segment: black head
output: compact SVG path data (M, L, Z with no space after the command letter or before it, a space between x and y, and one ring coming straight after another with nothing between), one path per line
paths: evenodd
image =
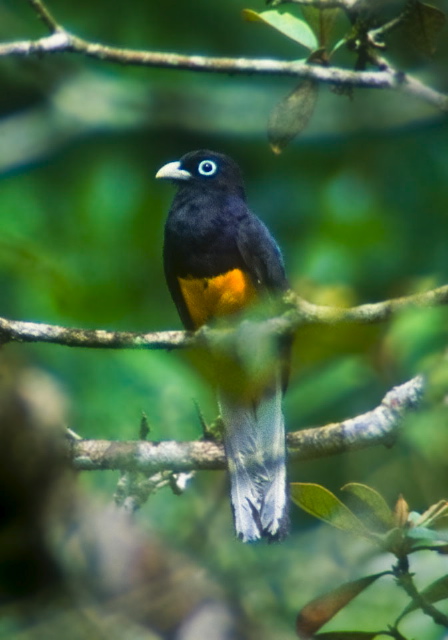
M237 164L229 156L208 150L197 150L185 154L179 161L166 164L156 174L156 179L168 179L181 186L192 186L235 192L244 197L244 186L241 172Z

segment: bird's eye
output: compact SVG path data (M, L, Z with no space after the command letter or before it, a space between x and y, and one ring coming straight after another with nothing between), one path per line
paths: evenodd
M216 163L214 161L210 160L203 160L198 166L198 170L199 174L200 174L207 177L214 175L217 171L218 167Z

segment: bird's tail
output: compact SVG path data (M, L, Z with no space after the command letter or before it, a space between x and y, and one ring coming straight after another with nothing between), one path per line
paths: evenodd
M282 408L282 387L279 375L275 385L269 385L269 389L257 394L257 399L251 402L243 401L234 395L220 393L220 403L221 415L224 423L225 445L231 484L231 499L237 536L244 542L265 538L278 541L286 536L288 527L288 502L286 478L285 447L285 432Z

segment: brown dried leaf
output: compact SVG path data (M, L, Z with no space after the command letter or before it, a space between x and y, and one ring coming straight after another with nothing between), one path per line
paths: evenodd
M331 619L344 607L348 604L360 593L371 584L379 578L390 573L386 571L346 583L328 593L318 597L307 604L298 614L296 625L297 634L301 640L310 640L318 630Z
M280 101L274 108L270 115L268 125L268 135L269 141L274 152L278 154L282 152L292 139L305 129L315 109L318 93L318 84L314 81L310 79L304 79L291 93Z
M436 41L439 33L445 25L446 21L446 16L441 10L418 0L411 3L407 15L403 22L403 28L408 37L417 50L426 55L431 56L436 52Z

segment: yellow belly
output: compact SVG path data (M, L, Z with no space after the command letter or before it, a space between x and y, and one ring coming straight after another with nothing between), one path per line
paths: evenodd
M211 278L178 278L180 288L194 326L198 328L213 319L236 313L241 311L253 302L256 296L256 290L248 274L239 269L234 269L224 274Z

